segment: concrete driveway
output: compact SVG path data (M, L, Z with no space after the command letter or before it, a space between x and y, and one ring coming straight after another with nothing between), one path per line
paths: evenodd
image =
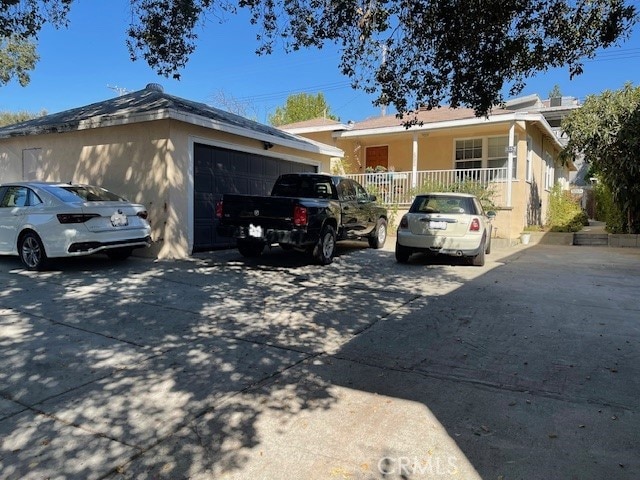
M428 479L640 479L640 302L640 250L587 247L541 246L493 250L485 267L467 267L458 262L415 260L409 265L396 265L391 247L378 252L353 244L342 248L334 264L323 268L306 264L308 258L275 250L256 260L246 261L234 251L212 252L187 261L161 262L138 259L115 265L100 257L63 262L55 271L37 274L23 271L15 258L0 258L0 473L2 479L183 479Z

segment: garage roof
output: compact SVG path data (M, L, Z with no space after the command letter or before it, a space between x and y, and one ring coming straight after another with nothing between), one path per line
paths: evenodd
M92 104L41 117L0 128L0 139L19 136L36 135L65 132L156 120L171 119L215 130L255 139L273 144L315 153L338 157L343 157L343 151L335 147L310 140L201 103L192 101L164 93L162 87L157 84L148 84L144 89Z

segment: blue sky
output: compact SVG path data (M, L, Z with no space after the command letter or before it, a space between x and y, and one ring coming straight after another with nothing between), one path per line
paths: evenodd
M256 56L256 28L250 25L246 14L231 16L222 25L212 19L199 33L198 48L178 81L156 75L142 60L131 62L125 43L126 31L130 16L129 3L125 0L111 0L107 2L74 2L68 28L59 30L46 28L39 37L40 60L27 87L20 87L16 81L0 88L0 111L24 111L53 113L107 99L117 95L116 87L130 91L138 90L152 82L161 84L167 93L210 104L220 92L246 103L249 108L247 113L263 123L277 106L283 105L289 93L324 93L332 111L343 121L364 119L381 113L371 103L373 97L350 88L348 79L340 74L338 50L332 47L319 50L307 50L286 54L281 49L269 56ZM618 89L628 81L640 85L640 27L636 27L630 39L620 47L604 51L594 60L586 61L583 75L570 81L567 68L542 73L530 80L521 95L536 93L545 98L555 84L559 84L563 93L583 99L590 94L596 94L606 89Z

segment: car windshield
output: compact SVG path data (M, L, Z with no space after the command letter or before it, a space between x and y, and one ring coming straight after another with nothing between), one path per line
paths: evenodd
M432 213L455 214L476 214L472 198L468 197L437 195L425 195L416 197L416 198L410 209L410 213Z
M61 186L48 186L44 189L51 193L64 202L69 203L73 203L81 201L113 201L126 202L127 200L109 191L102 188L88 185L65 185Z

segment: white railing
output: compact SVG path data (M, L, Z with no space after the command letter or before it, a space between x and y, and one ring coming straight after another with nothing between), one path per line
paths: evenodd
M409 205L416 194L432 191L454 191L458 188L465 192L468 186L478 190L487 190L491 193L494 206L507 206L507 189L509 183L507 177L507 168L482 168L478 169L430 170L413 172L409 171L376 173L350 174L345 175L361 184L368 192L376 195L384 204L393 205Z

